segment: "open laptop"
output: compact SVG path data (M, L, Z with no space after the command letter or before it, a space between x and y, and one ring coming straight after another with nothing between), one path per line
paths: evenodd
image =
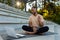
M15 28L5 27L6 32L8 36L12 37L17 38L25 37L25 35L16 33L14 29Z

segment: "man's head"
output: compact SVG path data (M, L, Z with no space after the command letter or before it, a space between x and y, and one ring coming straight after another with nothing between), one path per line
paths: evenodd
M31 12L33 13L31 14L36 14L37 10L36 11L36 7L32 7Z

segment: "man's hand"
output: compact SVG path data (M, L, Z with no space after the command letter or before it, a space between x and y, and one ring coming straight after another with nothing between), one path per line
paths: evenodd
M40 27L43 27L44 23L42 21L43 17L38 16L38 20Z
M40 16L38 16L38 21L40 21Z

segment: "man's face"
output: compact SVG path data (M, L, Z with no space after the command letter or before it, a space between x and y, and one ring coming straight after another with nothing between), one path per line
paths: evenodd
M32 14L35 14L36 12L36 8L32 8Z

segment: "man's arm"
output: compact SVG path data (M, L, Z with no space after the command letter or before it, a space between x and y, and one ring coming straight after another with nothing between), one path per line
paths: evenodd
M33 18L29 17L29 26L32 27L32 23L31 19Z
M33 32L27 32L28 34L32 34L36 33L37 30L35 26L32 26L32 23L30 18L29 21L29 26L33 28Z
M42 16L40 15L39 14L38 19L40 27L43 27L44 25L44 20Z
M29 26L32 27L32 23L29 19Z

